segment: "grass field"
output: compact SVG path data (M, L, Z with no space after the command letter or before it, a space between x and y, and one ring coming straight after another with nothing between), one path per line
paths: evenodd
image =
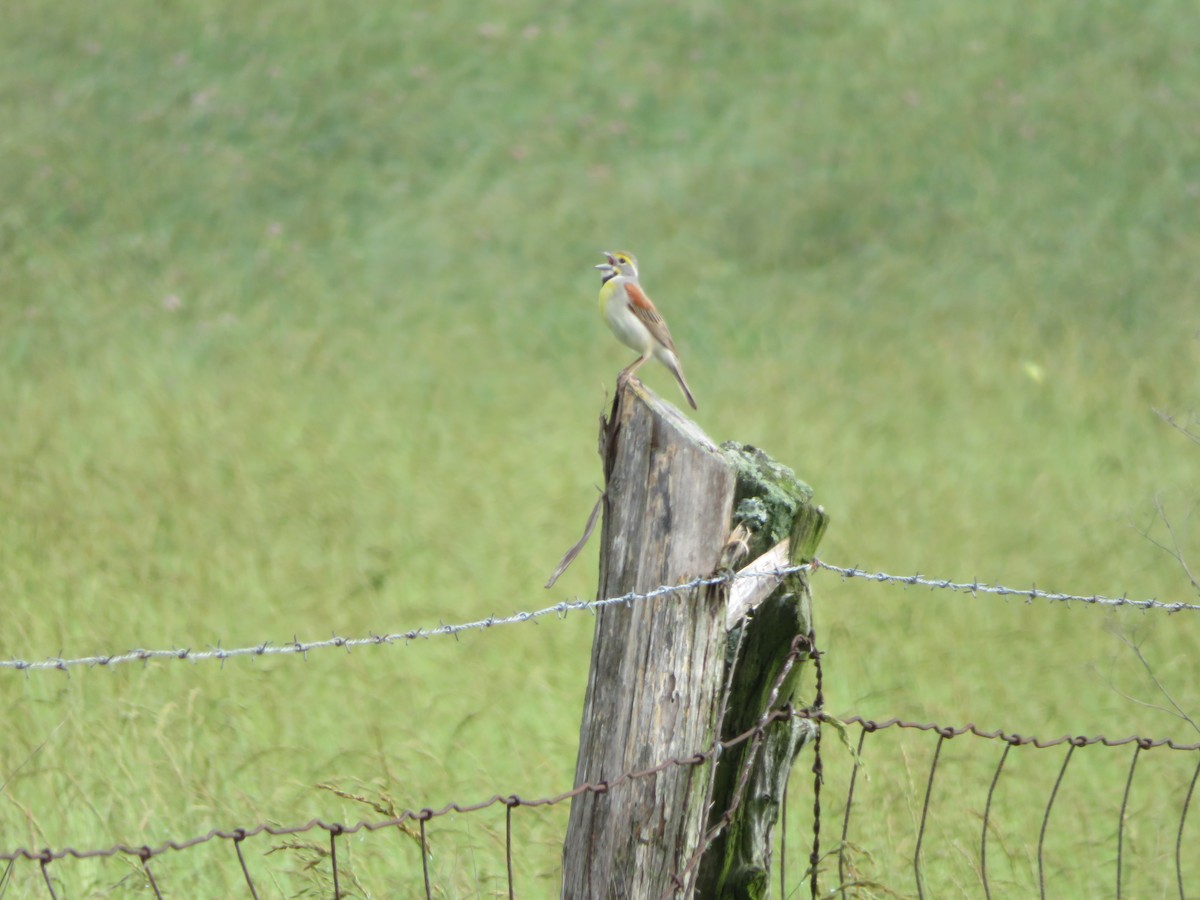
M595 315L597 250L629 247L675 336L708 433L761 446L811 483L834 521L820 555L835 563L1068 591L1197 601L1182 567L1143 536L1159 497L1192 565L1200 565L1200 538L1188 517L1200 493L1200 452L1152 412L1200 406L1200 15L1191 2L885 3L500 4L164 3L9 0L0 13L0 547L0 658L38 659L151 647L229 647L436 626L595 594L594 546L550 593L540 588L594 501L596 420L628 355ZM240 825L379 817L317 784L414 809L508 793L543 797L571 786L592 621L579 615L451 639L295 658L0 675L0 848L155 844ZM1200 714L1195 614L1163 615L879 587L817 575L815 594L830 711L1040 733L1200 738L1164 704L1127 642L1134 642L1184 711ZM1111 894L1126 750L1080 749L1058 800L1045 854L1055 896ZM911 859L932 740L878 734L852 836L870 894L914 894ZM948 743L924 847L926 895L980 894L972 845L998 746ZM1172 889L1175 828L1195 755L1144 754L1124 838L1130 895L1158 896ZM1039 820L1062 753L1022 753L1004 793L992 896L1029 896ZM440 821L431 833L438 897L490 897L503 887L503 809ZM353 896L411 896L421 891L419 845L402 835L343 838ZM172 897L221 897L245 891L231 848L213 845L155 860L155 876ZM554 897L565 809L515 813L519 895ZM327 870L310 849L257 838L246 849L263 896L330 895ZM128 861L56 862L50 870L63 897L145 895L140 866ZM839 813L850 756L828 741L829 812ZM807 826L802 811L789 820L788 871L798 885ZM15 865L8 895L44 895L37 864ZM658 367L646 383L676 401L671 377ZM796 808L807 809L807 777L796 773Z

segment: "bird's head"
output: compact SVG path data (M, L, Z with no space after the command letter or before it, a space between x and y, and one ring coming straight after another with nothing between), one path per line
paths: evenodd
M637 259L630 253L623 251L612 252L604 251L603 254L608 262L600 264L594 267L602 272L602 281L605 282L618 275L633 279L638 277Z

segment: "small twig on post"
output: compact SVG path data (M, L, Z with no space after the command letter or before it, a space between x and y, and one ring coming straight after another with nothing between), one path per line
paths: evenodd
M604 499L604 493L601 492L587 520L583 534L577 542L566 553L557 566L544 587L549 590L571 564L590 538L594 530Z

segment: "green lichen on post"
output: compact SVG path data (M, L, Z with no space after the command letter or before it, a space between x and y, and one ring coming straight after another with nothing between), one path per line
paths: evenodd
M736 472L737 484L735 490L733 524L744 524L752 533L750 557L758 556L791 534L797 513L803 507L811 505L813 489L798 478L791 469L776 461L763 451L751 445L727 442L720 447Z
M761 869L745 869L731 874L722 891L722 898L734 898L734 900L766 900L769 896L769 873Z
M702 859L696 894L699 900L764 900L769 894L771 834L777 824L790 769L802 745L812 737L812 726L794 717L769 724L761 742L749 741L727 750L719 760L714 777L709 824L725 823ZM729 633L725 663L734 669L729 679L721 735L725 740L749 730L772 706L801 705L796 695L809 656L805 651L780 681L794 641L807 641L811 626L811 603L806 572L793 573ZM813 502L813 490L790 470L752 446L727 443L721 447L737 474L734 502L734 522L751 530L749 559L756 558L782 541L789 540L789 559L793 564L812 560L829 521L823 509ZM746 779L740 802L735 801L740 780Z
M815 558L817 548L829 524L829 517L821 506L805 503L797 512L792 524L790 551L790 560L794 565L808 562Z
M806 722L793 718L770 723L755 756L741 803L703 861L697 895L702 900L749 900L768 897L771 835L785 799L787 779L797 752L810 733ZM788 705L801 706L796 695L808 657L804 654L780 680L795 636L809 634L811 611L802 574L797 573L757 608L743 633L730 639L738 644L738 667L730 684L722 736L725 741L752 728L769 709ZM714 780L714 813L730 806L753 742L747 741L722 755Z

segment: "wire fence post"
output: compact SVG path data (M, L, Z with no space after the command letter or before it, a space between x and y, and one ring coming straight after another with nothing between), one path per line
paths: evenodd
M611 606L598 610L574 785L597 784L712 745L718 732L717 696L724 664L724 612L718 588L706 588L663 602ZM692 579L716 571L728 532L736 478L717 447L679 412L631 382L616 395L608 420L602 423L601 448L606 488L600 555L599 597L609 597ZM670 875L698 846L707 791L707 766L678 766L649 779L630 780L599 794L587 792L573 798L564 848L562 897L572 900L602 897L659 897L671 887Z
M604 790L580 792L573 800L563 855L562 896L568 900L598 897L658 897L708 895L698 888L706 844L730 823L727 817L715 829L708 810L721 802L714 792L714 765L694 765L697 748L712 748L727 729L722 726L732 665L743 640L741 619L770 595L783 590L784 577L752 578L735 605L728 583L704 586L658 602L608 606L598 609L574 785L604 785ZM785 469L751 448L719 447L674 408L633 382L618 392L608 419L602 423L600 447L606 486L600 557L599 597L611 597L733 569L750 552L788 543L795 512L811 499L811 491ZM753 494L741 468L754 469L803 489L771 499ZM681 761L650 778L620 778L671 759ZM759 673L768 680L781 670L790 637L770 672ZM826 520L818 510L814 546ZM786 703L791 691L775 691L778 706ZM753 722L762 712L761 705L745 712Z

